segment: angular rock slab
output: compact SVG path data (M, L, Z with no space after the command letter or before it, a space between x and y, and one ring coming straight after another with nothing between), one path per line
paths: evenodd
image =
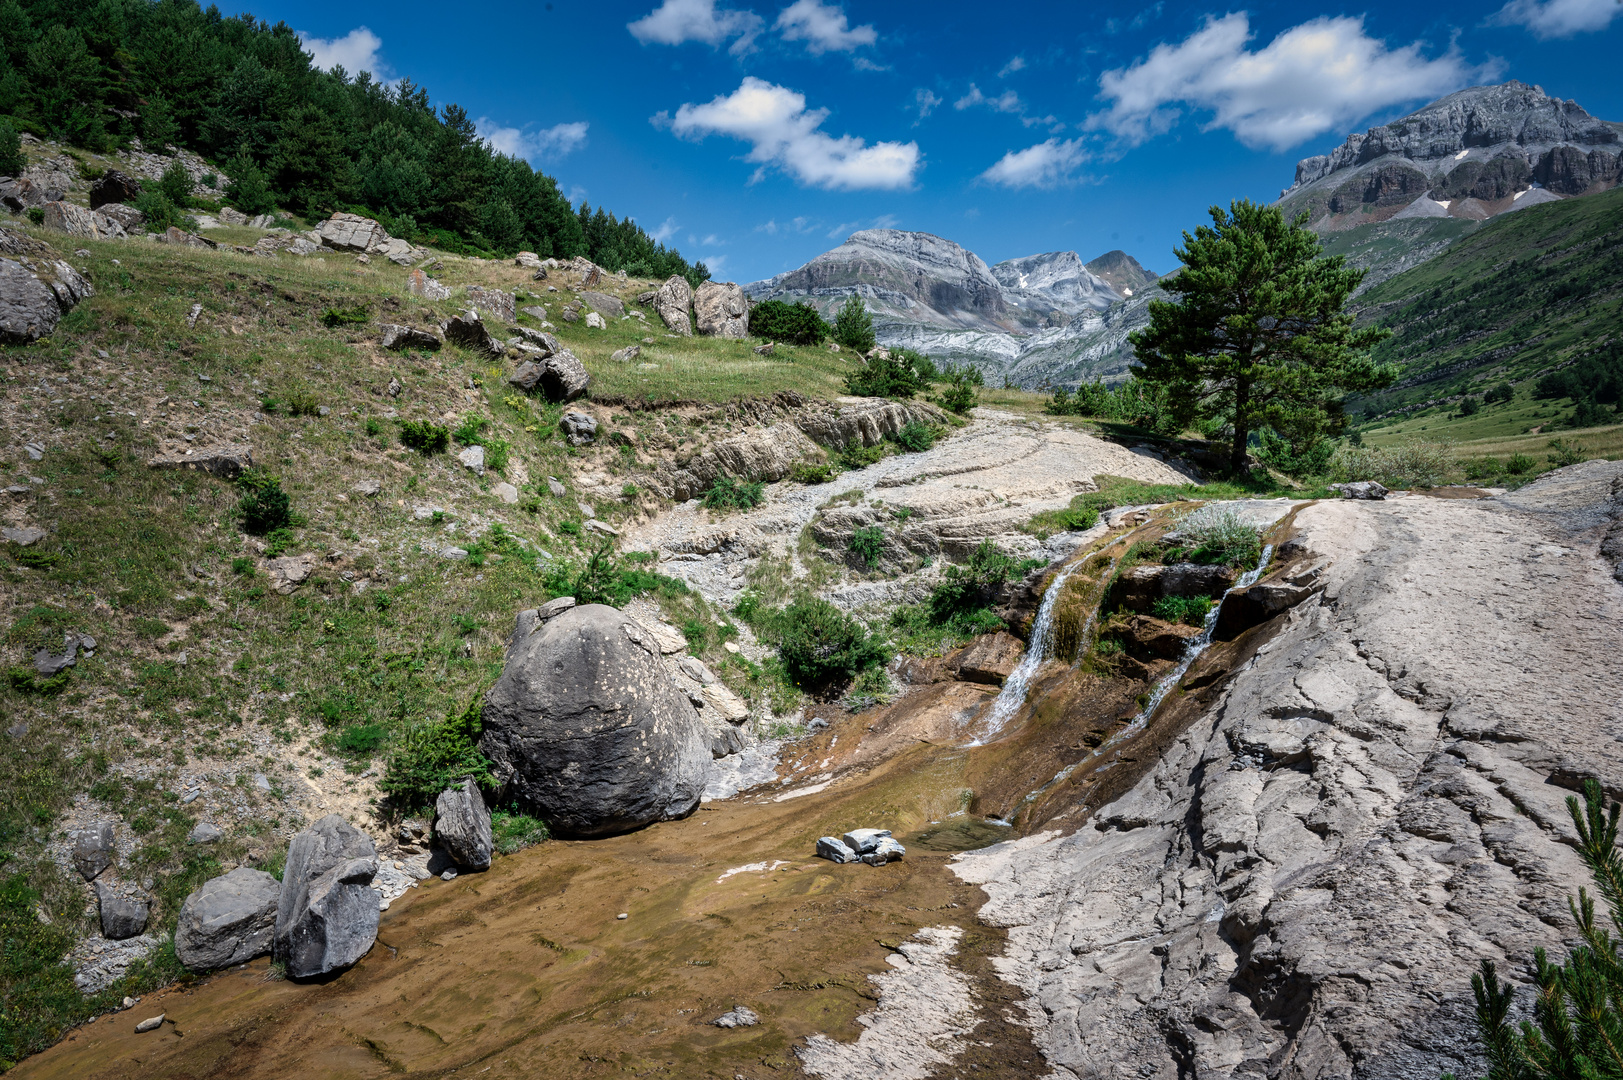
M816 846L816 855L840 864L859 861L861 856L855 851L839 839L831 836L825 836L818 840Z
M105 204L130 204L142 191L142 185L138 180L118 170L109 170L91 186L89 197L89 205L92 210L100 210Z
M689 310L692 304L693 292L687 280L678 275L673 275L660 286L654 301L655 309L668 329L682 336L692 336L692 327L689 316Z
M416 349L430 351L438 351L444 342L436 332L404 325L380 322L381 337L380 344L384 349L397 350Z
M316 227L316 231L327 246L340 250L368 251L389 239L387 232L378 221L349 213L339 212Z
M433 829L436 840L460 868L471 870L485 870L490 866L494 850L491 817L482 795L471 778L465 778L461 786L444 791L437 798Z
M0 257L0 342L28 343L51 334L64 314L82 300L93 295L94 291L89 282L65 261L44 259L22 262Z
M114 850L114 831L112 823L103 821L77 830L72 834L73 841L72 860L86 882L91 882L111 864Z
M174 937L177 958L190 970L205 971L236 965L268 953L272 949L277 907L282 886L271 874L240 866L225 875L212 879L188 896L181 909Z
M289 847L277 908L274 937L274 954L285 963L289 977L317 976L348 967L365 955L375 941L379 914L379 894L369 887L379 865L374 843L337 814L330 814L294 836Z
M100 920L103 936L110 940L121 941L136 937L145 930L149 915L149 905L143 901L118 895L106 884L98 882L96 886Z
M548 821L560 835L591 837L625 832L658 821L684 817L699 805L711 757L707 732L696 711L665 670L656 639L649 631L611 606L586 604L539 623L532 612L522 613L507 654L503 673L484 698L482 747L506 793Z

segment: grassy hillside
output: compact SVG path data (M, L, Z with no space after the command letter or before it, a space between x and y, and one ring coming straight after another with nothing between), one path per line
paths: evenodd
M1392 389L1354 403L1354 409L1371 416L1465 394L1478 394L1502 381L1518 384L1599 351L1616 338L1623 323L1623 188L1601 194L1533 207L1495 218L1437 257L1375 286L1359 299L1363 315L1393 329L1393 336L1376 350L1380 359L1401 364L1404 374Z

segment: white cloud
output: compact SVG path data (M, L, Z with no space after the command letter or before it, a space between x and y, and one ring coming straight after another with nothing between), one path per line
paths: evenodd
M774 218L769 221L756 227L754 231L764 233L770 236L776 236L780 228Z
M638 42L677 45L694 40L715 47L730 39L735 39L728 50L735 55L750 51L764 21L752 11L716 9L716 0L665 0L660 6L642 18L626 25Z
M1014 188L1036 187L1049 188L1073 181L1075 169L1088 158L1080 139L1061 140L1051 138L1021 151L1011 151L981 175L980 179L1003 186Z
M714 280L719 280L725 272L725 266L728 260L728 256L719 254L705 254L700 258L711 273Z
M586 141L589 124L585 122L560 123L549 128L535 130L495 126L484 116L476 121L476 132L500 153L533 161L539 159L559 159L580 148Z
M998 78L1005 78L1009 75L1023 70L1027 66L1027 62L1022 55L1015 55L998 73Z
M1402 103L1435 98L1498 72L1492 65L1474 69L1454 50L1431 60L1424 55L1420 41L1395 49L1365 34L1362 18L1320 17L1285 31L1259 51L1245 49L1252 36L1245 12L1208 19L1206 26L1177 45L1160 44L1135 66L1106 72L1100 79L1101 97L1113 102L1109 109L1089 118L1088 127L1104 129L1134 144L1169 129L1180 116L1179 102L1215 114L1206 129L1227 128L1248 146L1284 149L1326 131L1342 129L1372 112Z
M920 163L918 143L880 142L871 145L851 134L835 138L819 129L828 115L828 109L807 110L805 95L751 76L744 78L738 90L704 104L683 104L672 119L663 113L653 119L658 124L668 124L677 136L699 140L710 134L723 134L753 144L746 160L760 164L756 179L770 166L777 166L807 185L838 190L909 188Z
M675 218L671 215L657 229L650 233L651 237L658 243L665 243L678 232L679 226Z
M877 40L877 33L872 25L849 27L846 14L840 7L824 4L817 0L798 0L781 12L774 26L786 41L805 41L807 50L815 56L828 52L851 52L864 45L873 45Z
M702 238L698 243L700 247L712 248L724 245L726 242L721 239L715 234L711 233Z
M988 97L972 82L969 93L954 102L954 109L961 111L979 105L986 105L995 111L1020 115L1025 109L1016 91L1008 90L996 97Z
M931 114L935 108L943 103L943 99L930 90L920 88L915 90L914 97L914 107L917 111L918 115L915 125Z
M845 222L836 225L826 233L828 239L844 240L853 232L865 229L886 229L893 228L899 224L899 219L893 215L885 214L866 222L859 221Z
M325 71L340 65L352 76L364 71L382 79L388 68L378 56L383 41L365 26L360 26L342 37L330 39L315 38L302 31L296 34L304 51L311 55L313 67Z
M1614 18L1623 12L1623 5L1616 0L1512 0L1489 20L1497 25L1523 25L1540 39L1564 38L1606 29Z

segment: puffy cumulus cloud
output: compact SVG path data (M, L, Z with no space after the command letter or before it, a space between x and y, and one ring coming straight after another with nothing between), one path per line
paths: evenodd
M752 11L717 9L715 0L665 0L660 6L642 18L627 24L628 31L641 43L675 45L690 41L700 42L715 47L732 39L729 52L736 55L750 50L763 25L763 20Z
M302 31L297 34L303 50L310 55L315 68L325 71L340 65L353 76L363 71L372 73L376 77L383 78L388 70L378 55L383 41L367 27L361 25L342 37L327 39L316 38Z
M1180 118L1179 104L1213 112L1208 128L1228 128L1246 145L1283 150L1317 134L1341 129L1377 110L1406 102L1435 98L1498 72L1493 67L1473 68L1454 50L1435 58L1427 58L1419 41L1395 50L1365 33L1361 17L1321 17L1286 30L1261 50L1246 49L1252 36L1246 13L1234 13L1213 19L1178 45L1159 44L1145 59L1130 67L1106 72L1100 79L1101 97L1112 102L1110 108L1089 118L1087 127L1106 130L1133 144L1169 129Z
M589 127L587 122L560 123L549 128L535 130L496 126L483 116L476 121L476 133L500 153L528 160L549 159L554 160L564 157L585 144Z
M863 139L849 135L833 137L819 129L829 114L827 109L807 110L805 95L751 76L744 78L738 90L703 104L683 104L672 118L662 113L654 118L655 124L668 125L677 136L697 140L711 134L726 135L753 144L746 160L760 164L756 179L769 167L779 167L807 185L837 190L909 188L921 161L917 143L879 142L869 146Z
M849 27L847 17L841 7L823 4L818 0L798 0L781 12L774 26L785 41L805 41L808 52L818 55L828 52L851 52L862 46L875 44L878 35L872 25Z
M980 179L986 182L1016 189L1029 187L1050 188L1074 181L1076 170L1088 157L1080 139L1062 140L1051 138L1043 142L1019 151L1009 151L998 162L981 174Z
M1489 20L1494 24L1524 26L1541 39L1565 38L1606 29L1614 19L1623 13L1623 5L1616 0L1511 0Z

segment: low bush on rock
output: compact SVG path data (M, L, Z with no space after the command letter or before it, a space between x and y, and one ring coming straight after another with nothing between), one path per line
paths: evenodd
M424 720L405 729L389 759L379 787L397 806L409 810L431 807L440 793L471 775L477 784L488 787L492 782L489 763L476 744L482 732L481 695L476 695L460 713L450 713L441 721Z
M859 559L870 569L876 566L883 552L885 539L883 528L879 524L855 529L849 541L849 550L852 555Z
M1258 528L1232 507L1219 503L1208 503L1178 520L1176 525L1177 545L1164 554L1164 561L1185 561L1210 565L1221 564L1249 568L1257 565L1261 554L1261 542Z
M900 606L891 616L891 624L898 634L902 648L911 654L936 651L1003 628L1004 624L992 606L1000 586L1044 564L1042 559L1017 559L986 539L973 551L965 564L948 566L926 603Z
M1459 469L1457 455L1452 447L1442 443L1418 440L1385 447L1347 445L1339 447L1328 463L1328 475L1336 481L1345 482L1375 480L1389 489L1432 488L1444 483Z
M632 598L653 592L669 597L681 596L690 591L683 581L644 569L635 556L643 553L628 553L627 558L632 565L625 565L615 558L611 541L606 541L578 568L566 562L554 564L545 578L547 591L554 596L573 596L579 604L599 603L620 608Z
M1180 622L1195 626L1202 626L1215 602L1204 596L1168 596L1162 598L1155 603L1152 609L1154 616L1167 622Z
M936 403L957 415L966 415L978 402L977 388L984 384L983 377L978 369L965 367L951 371L948 375L947 387L934 399Z
M809 690L823 690L845 683L870 668L885 666L892 652L884 640L868 631L860 622L825 600L813 597L798 598L780 610L768 607L752 594L745 593L733 612L751 627L759 640L776 646L785 672L796 685Z
M764 484L760 482L744 482L725 476L717 478L701 497L702 504L708 509L719 510L729 510L750 509L760 505L764 500Z
M400 425L400 440L402 445L426 455L444 452L449 448L450 431L445 427L426 420L401 420Z
M903 449L910 452L921 452L931 448L941 433L940 428L917 421L910 421L899 430L894 437L895 443Z
M544 821L521 813L494 811L490 816L495 849L502 854L509 855L543 842L550 837L550 830Z
M811 485L826 483L833 478L837 471L833 466L827 463L809 463L803 462L795 465L791 471L790 480L800 483Z
M244 531L251 535L264 536L276 530L290 527L294 523L290 498L282 488L278 478L263 473L249 472L238 482L243 492L238 508Z
M1183 426L1171 412L1170 392L1166 387L1149 383L1135 377L1131 377L1117 386L1108 386L1102 382L1081 383L1073 393L1060 386L1044 408L1050 415L1069 415L1084 416L1122 423L1168 435L1178 434Z
M928 390L932 379L939 375L929 358L910 350L898 349L888 355L880 353L867 360L862 368L845 377L846 392L855 396L882 397L898 400L911 400L917 392Z

